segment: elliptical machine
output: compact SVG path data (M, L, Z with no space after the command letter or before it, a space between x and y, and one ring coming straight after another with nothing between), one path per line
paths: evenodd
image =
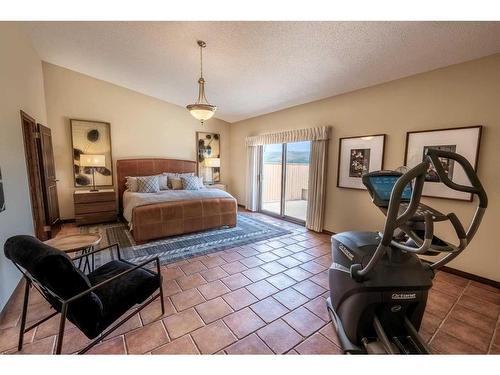
M452 152L433 149L428 149L425 160L404 174L392 171L379 171L366 174L361 178L374 203L386 216L383 232L344 232L332 236L332 251L333 263L329 270L330 296L327 300L327 307L338 334L341 345L345 353L391 354L425 354L431 352L418 333L426 305L428 292L431 287L435 271L459 255L470 243L480 224L488 203L487 196L472 166L463 156ZM426 174L432 163L441 181L451 189L478 195L478 206L467 231L454 213L444 214L420 202ZM442 158L452 159L462 166L472 186L460 185L450 180L441 163ZM458 239L457 246L434 236L434 222L450 221ZM437 255L445 253L443 257L431 264L421 261L416 254Z

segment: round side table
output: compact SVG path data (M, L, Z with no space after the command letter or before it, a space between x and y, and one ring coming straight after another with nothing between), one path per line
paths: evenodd
M101 241L103 237L99 234L75 234L73 235L66 235L58 237L45 241L44 243L67 253L71 253L81 251L82 255L92 252ZM94 254L92 254L91 259L92 265L90 265L89 257L81 258L77 267L81 268L83 259L84 260L82 272L84 272L88 267L88 271L94 270Z

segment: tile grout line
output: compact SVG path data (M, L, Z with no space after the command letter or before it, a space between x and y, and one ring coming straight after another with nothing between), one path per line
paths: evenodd
M467 284L454 303L450 308L448 312L442 320L436 329L434 333L428 341L428 345L430 346L435 337L438 333L444 324L445 322L451 314L452 311L459 301L464 294L469 285L470 285L471 281L469 280Z
M494 345L495 339L497 332L500 332L499 330L500 320L500 314L499 312L497 319L495 327L493 331L493 333L488 349L487 354L491 353L491 351Z

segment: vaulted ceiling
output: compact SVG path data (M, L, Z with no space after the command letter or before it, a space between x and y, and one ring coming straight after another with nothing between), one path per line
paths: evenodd
M197 96L197 81L199 74L199 52L195 41L200 38L208 43L204 54L204 70L208 100L219 107L216 117L232 122L426 71L500 52L500 22L26 22L25 26L42 60L182 106L193 102Z

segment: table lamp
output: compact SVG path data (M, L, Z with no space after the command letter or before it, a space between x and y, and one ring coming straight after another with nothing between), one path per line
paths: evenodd
M95 192L99 190L97 188L96 190L95 181L95 168L98 167L105 167L105 155L95 155L83 154L81 155L80 156L80 166L87 167L91 167L92 169L92 174L93 188L89 191Z
M213 184L213 168L219 168L220 166L220 158L206 158L204 161L204 165L206 168L210 168L211 172L211 177L210 184Z

